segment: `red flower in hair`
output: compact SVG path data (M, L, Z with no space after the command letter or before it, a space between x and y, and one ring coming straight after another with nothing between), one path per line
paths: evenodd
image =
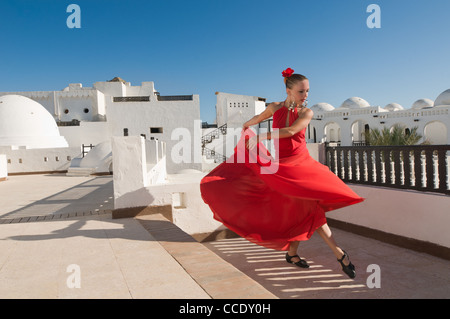
M287 78L293 75L291 74L294 74L294 70L290 68L287 68L286 70L282 72L283 77Z

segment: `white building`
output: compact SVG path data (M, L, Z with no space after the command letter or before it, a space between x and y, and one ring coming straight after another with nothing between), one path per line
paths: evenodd
M10 148L0 152L8 157L8 171L12 173L48 170L39 164L42 160L36 161L34 167L19 167L25 160L26 154L20 154L21 163L13 151L18 149L43 148L49 149L62 148L72 148L70 155L64 155L65 161L69 160L73 169L83 164L81 158L72 159L84 155L82 145L97 145L103 143L102 151L97 160L105 162L105 147L111 149L110 142L112 136L143 136L147 139L157 139L166 143L169 153L183 138L188 139L189 145L198 138L198 147L182 151L188 152L190 160L179 163L170 156L167 159L167 172L190 168L201 169L201 125L199 99L199 95L177 96L162 96L155 90L153 82L144 82L139 86L134 86L117 77L110 81L94 83L93 87L84 87L80 84L72 84L60 91L6 92L0 92L3 105L0 116L0 145ZM47 162L52 161L54 156L39 154ZM67 170L69 164L65 163L57 170ZM95 172L96 167L92 167L93 159L90 160L91 172ZM173 136L175 130L183 134ZM98 165L104 167L106 163L98 163ZM74 155L73 149L79 150ZM62 156L57 155L60 162Z
M450 89L443 92L433 101L429 99L419 99L408 109L403 108L402 106L396 103L390 103L384 107L376 106L372 106L364 99L357 97L353 97L346 100L337 108L327 103L317 103L310 108L314 111L314 117L307 130L307 138L309 143L322 143L327 142L340 144L342 146L349 146L360 143L365 141L364 132L369 129L386 127L391 128L395 125L398 124L410 130L414 127L418 127L418 133L423 136L423 140L427 140L433 144L448 144L450 140Z
M204 159L203 171L207 171L217 163L232 155L236 144L240 137L243 124L254 116L263 112L266 107L266 99L261 97L233 94L220 92L216 92L217 103L216 104L216 118L217 128L211 128L203 129L202 140Z
M260 97L240 95L220 92L216 92L217 99L216 110L216 122L218 127L222 126L226 123L228 127L239 128L247 121L254 116L264 111L266 99Z
M40 104L26 97L19 95L5 95L0 97L0 152L6 160L1 161L0 165L5 165L0 171L3 171L2 175L6 178L7 172L20 173L41 171L39 172L62 171L67 170L72 158L80 155L80 147L70 147L66 139L61 136L55 121L51 114Z

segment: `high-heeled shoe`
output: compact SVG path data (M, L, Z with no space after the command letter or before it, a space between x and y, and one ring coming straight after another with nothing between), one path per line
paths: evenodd
M287 262L295 265L301 268L309 268L309 266L307 262L299 257L298 255L290 256L287 252L286 254L286 260ZM296 257L298 257L300 260L297 262L293 262L292 259Z
M347 265L344 264L343 261L345 257L347 257L349 258L348 254L344 251L343 250L344 254L341 259L337 259L337 260L341 265L343 272L348 275L351 279L355 278L356 274L355 267L350 261L350 259L347 260L349 260L349 264Z

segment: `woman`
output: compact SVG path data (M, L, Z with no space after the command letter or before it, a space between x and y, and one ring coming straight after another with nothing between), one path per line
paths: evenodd
M243 124L243 133L232 157L218 166L201 180L202 198L210 207L214 214L214 218L239 235L257 244L278 250L286 251L286 261L303 268L309 268L308 263L299 257L297 252L300 241L308 240L316 230L333 252L345 273L351 278L356 277L355 268L345 251L338 247L326 222L325 212L364 201L325 166L312 159L306 147L305 136L306 129L313 116L313 111L305 107L309 91L309 81L304 75L296 74L289 68L282 72L285 81L287 97L285 101L272 103L261 113ZM275 139L278 145L276 165L277 170L270 174L264 174L261 169L267 165L267 158L274 160L261 141ZM265 120L273 116L273 132L263 133L256 135L248 128ZM245 149L245 162L239 153L241 149Z

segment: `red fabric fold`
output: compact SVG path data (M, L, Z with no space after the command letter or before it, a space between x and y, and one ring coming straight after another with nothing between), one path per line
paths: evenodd
M233 154L228 160L218 166L202 179L200 186L203 200L211 208L214 218L239 235L259 245L278 250L288 250L290 242L308 240L317 228L326 223L325 212L359 203L365 200L355 193L324 165L316 161L309 155L305 140L305 129L290 138L279 139L279 158L274 158L262 143L249 152L245 147L245 141L256 134L249 129L242 134ZM283 107L273 115L273 128L282 128L286 124L287 108ZM297 111L290 113L289 126L298 118Z

